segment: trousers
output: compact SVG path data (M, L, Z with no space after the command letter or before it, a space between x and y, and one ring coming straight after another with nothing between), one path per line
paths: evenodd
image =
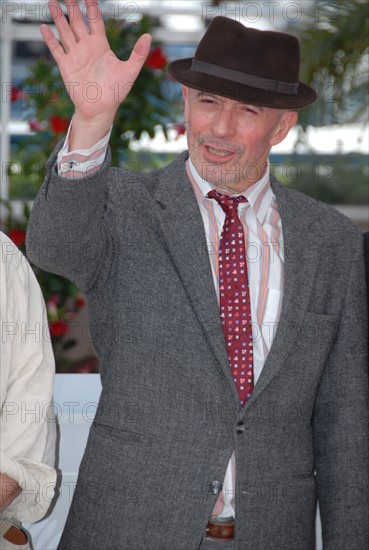
M235 546L233 540L223 540L213 539L206 537L205 536L199 550L234 550Z

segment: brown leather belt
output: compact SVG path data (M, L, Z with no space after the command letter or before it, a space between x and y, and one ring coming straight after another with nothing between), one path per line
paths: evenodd
M206 536L215 539L230 540L234 539L234 522L217 522L209 521L206 530Z
M3 538L9 542L15 545L20 545L18 546L24 545L28 542L28 538L25 532L21 529L13 525L4 533Z

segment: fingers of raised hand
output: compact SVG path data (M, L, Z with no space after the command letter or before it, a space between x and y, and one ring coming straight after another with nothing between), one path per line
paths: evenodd
M44 23L40 28L41 33L44 40L54 58L57 63L59 63L65 54L63 49L60 45L58 41L49 27Z
M89 33L84 17L82 13L77 0L64 0L67 8L70 26L77 40ZM85 13L87 16L87 21L90 33L93 34L105 34L105 28L101 11L99 5L98 0L85 0Z
M85 13L87 17L88 28L84 16L81 11L78 0L65 0L65 4L68 12L69 25L60 6L56 0L50 0L48 5L52 17L57 28L61 40L66 51L69 51L74 43L91 32L91 34L101 34L105 35L105 28L101 11L99 5L98 0L85 0Z
M99 7L98 0L85 0L85 4L87 13L88 22L91 34L101 34L105 35L105 27L101 11Z
M82 37L88 35L88 30L84 18L82 14L77 0L65 0L65 4L67 9L69 22L70 27L75 37L76 41L79 41Z
M146 59L149 53L151 44L151 35L146 33L140 36L136 42L130 56L129 61L136 65L139 72Z
M70 51L70 50L76 42L75 37L67 21L59 4L55 0L51 0L48 4L49 10L59 34L60 39L64 48L66 52ZM48 43L46 44L50 47Z

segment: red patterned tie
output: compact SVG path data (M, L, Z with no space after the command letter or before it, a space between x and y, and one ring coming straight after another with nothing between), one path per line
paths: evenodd
M244 233L242 224L238 216L238 203L247 202L246 198L242 196L233 197L221 194L214 190L206 194L208 198L215 199L222 208L226 215L219 246L219 279L220 313L230 366L242 406L245 404L253 389L253 352L251 318Z

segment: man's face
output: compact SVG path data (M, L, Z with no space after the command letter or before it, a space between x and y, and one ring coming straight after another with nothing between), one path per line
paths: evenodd
M183 87L183 93L185 105L184 115L187 126L187 139L191 159L196 169L203 179L211 183L220 190L232 192L241 192L261 178L265 171L268 157L271 147L282 141L297 120L297 113L283 110L245 104L217 95Z

